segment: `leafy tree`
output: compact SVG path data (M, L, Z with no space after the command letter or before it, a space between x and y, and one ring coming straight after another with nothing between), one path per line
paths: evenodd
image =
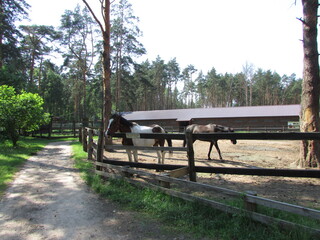
M206 107L207 105L207 93L206 88L207 90L207 84L206 79L202 71L201 71L196 79L197 85L197 90L198 98L197 107Z
M36 85L34 81L34 73L37 61L40 61L39 67L41 72L42 65L44 56L49 54L53 51L53 47L52 42L60 38L60 34L55 30L53 26L35 25L27 26L29 25L22 25L19 27L24 33L23 39L21 42L21 47L25 57L26 64L28 68L29 81L28 85L30 90L35 89ZM41 75L39 75L37 86L39 90L41 87Z
M100 57L99 61L94 65L92 73L88 87L87 86L88 92L87 90L88 96L88 116L90 116L92 120L96 120L97 119L101 120L102 119L103 103L103 85L101 81L103 75L102 68L102 62Z
M36 77L40 75L42 76L42 86L38 94L44 99L44 106L45 111L50 113L50 115L55 116L59 116L68 115L67 111L68 111L69 102L68 102L70 94L67 90L69 87L64 85L62 77L58 67L54 64L48 60L45 60L41 69L36 69L35 75Z
M245 105L247 106L251 106L252 104L252 98L253 80L254 68L253 64L246 62L245 66L244 64L242 73L244 74L243 83L243 87L245 91ZM249 91L248 89L249 87Z
M192 75L197 72L197 70L194 66L194 65L189 64L182 72L182 78L184 82L183 94L185 98L186 105L189 107L194 105L194 97L196 88L192 78Z
M18 42L18 37L22 35L15 26L15 22L24 18L28 15L26 10L30 7L25 0L1 0L0 3L0 69L3 65L3 64L18 56L19 56L19 52L17 44Z
M271 72L270 70L266 71L262 70L263 69L258 69L254 75L252 81L254 82L253 89L253 98L252 105L275 105L280 104L281 100L281 91L282 93L281 79L280 75L275 72Z
M96 24L90 15L89 10L85 7L82 11L78 5L74 11L67 10L63 16L62 16L60 29L63 34L62 43L66 46L68 52L64 54L65 58L65 66L70 68L71 75L74 79L75 83L73 86L74 98L76 108L74 112L79 114L77 117L75 114L75 119L87 119L87 87L88 77L94 60L95 54L94 45L95 47L95 26Z
M24 68L19 48L19 37L22 36L15 24L15 22L27 17L27 10L29 7L25 0L0 0L0 84L9 84L16 87L18 89L23 89L25 86L25 81Z
M291 76L284 75L282 76L281 81L282 90L281 95L281 100L280 104L284 105L287 104L299 104L301 99L302 83L302 79L296 79L296 75L294 74L289 75Z
M18 130L30 131L37 130L41 124L48 122L49 118L48 114L44 113L43 108L43 99L37 94L23 92L20 94L16 94L15 89L12 87L3 84L0 88L0 127L4 129L5 132L11 140L15 146L19 138Z
M134 69L135 70L133 75L134 77L134 81L136 85L137 86L132 89L136 89L135 97L136 101L135 110L145 110L152 109L151 104L153 101L153 93L155 90L155 88L151 81L151 66L148 60L139 64L135 64Z
M248 100L248 88L247 86L246 75L242 72L234 75L234 93L233 98L234 96L233 102L234 100L233 105L236 106L247 106ZM249 103L251 106L252 98L252 94L251 92L250 97L251 101ZM250 84L252 87L252 82L250 79Z
M133 57L137 57L143 55L146 51L143 46L138 40L138 39L142 34L138 27L139 19L133 15L132 5L126 0L121 0L117 3L113 4L111 11L111 15L112 19L111 24L111 55L114 68L115 75L114 79L115 81L115 85L114 92L116 109L120 109L124 107L124 101L121 101L122 97L122 91L125 92L130 91L131 89L128 84L128 79L123 81L124 75L130 76L130 73L133 67L134 62ZM128 98L125 102L128 102Z
M156 91L154 97L154 105L155 109L164 109L165 102L164 95L165 95L166 83L167 76L166 75L165 68L166 68L164 60L162 60L159 55L153 63L152 61L151 70L151 74L152 82L155 87Z
M217 73L215 68L212 68L207 74L205 78L206 84L205 82L206 87L206 91L207 97L208 98L207 103L209 107L218 107L220 101L221 95L220 92L219 94L221 82L220 84L221 79L221 75Z
M177 63L176 58L172 58L166 65L167 78L167 94L166 99L167 97L166 105L166 109L176 108L175 107L176 104L175 101L176 98L173 97L174 91L173 93L173 89L176 89L177 85L177 84L180 80L180 76L181 77L179 64Z

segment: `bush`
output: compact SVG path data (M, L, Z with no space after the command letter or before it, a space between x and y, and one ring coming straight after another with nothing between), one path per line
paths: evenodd
M37 94L29 93L23 91L21 94L16 94L15 89L12 87L3 84L0 88L0 129L1 127L15 146L19 138L19 130L27 131L31 131L39 129L39 126L48 122L49 120L49 114L44 112L43 107L44 100Z

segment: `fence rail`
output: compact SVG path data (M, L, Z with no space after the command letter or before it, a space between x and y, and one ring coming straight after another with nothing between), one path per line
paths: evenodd
M264 198L247 193L243 193L228 189L196 182L196 172L267 176L307 177L310 178L320 178L320 170L285 169L243 168L207 167L194 165L193 140L228 139L267 140L305 140L309 139L320 140L320 133L228 133L206 134L192 134L188 133L184 134L179 133L171 134L146 134L134 135L119 133L115 134L116 137L129 137L170 139L187 140L187 148L177 148L182 151L187 151L188 157L188 166L167 164L151 164L122 161L109 160L103 156L103 133L99 131L99 138L97 142L93 141L93 136L98 133L93 131L92 129L86 128L83 132L82 140L85 151L88 151L88 159L95 159L96 173L105 177L125 177L130 182L135 184L142 185L157 189L173 196L179 197L188 201L197 201L220 210L232 213L244 213L256 221L266 224L276 224L286 229L290 229L299 227L309 231L315 236L320 237L320 228L316 229L267 216L256 212L257 205L260 205L320 220L320 211L313 209L272 200ZM189 190L214 192L234 197L242 198L246 206L245 210L229 206L222 203L194 196L183 192L170 189L170 184L175 184L181 187ZM129 149L166 150L173 149L167 147L161 148L155 147L147 148L109 145L111 146L104 146L108 149ZM165 170L170 171L161 175L135 169L134 168ZM176 178L188 174L191 181L184 180ZM159 181L160 186L150 183L147 179ZM118 175L104 170L111 169L118 171ZM144 180L143 182L135 180L134 175Z
M211 140L223 139L252 140L320 140L320 133L316 132L310 132L306 133L298 132L274 133L235 133L228 132L224 133L202 133L192 134L192 138L195 140ZM169 138L172 139L183 140L187 137L185 133L175 133L171 134L163 133L140 133L139 135L135 134L127 133L115 133L112 137L117 137L124 138L122 137L132 138L137 136L141 138L152 139L156 138L163 139Z

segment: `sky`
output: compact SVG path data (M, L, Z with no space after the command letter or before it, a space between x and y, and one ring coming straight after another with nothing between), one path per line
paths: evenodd
M255 69L259 69L275 71L281 75L290 75L294 73L298 77L302 77L303 54L302 45L302 23L296 19L302 17L301 0L230 0L226 1L216 0L128 0L132 5L134 15L140 18L139 27L143 34L140 41L147 50L147 55L138 60L142 61L148 59L153 62L158 55L167 62L175 57L182 70L190 64L205 74L214 67L219 74L241 72L243 67L246 63L253 64ZM60 19L65 10L74 10L77 3L84 6L81 0L25 0L31 5L29 17L32 21L27 24L37 24L59 26ZM88 0L89 3L98 4L99 0Z

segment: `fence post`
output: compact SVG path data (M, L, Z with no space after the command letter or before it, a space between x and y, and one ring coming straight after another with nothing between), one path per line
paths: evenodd
M50 139L52 134L53 122L53 118L51 115L51 119L49 124L48 135L49 140Z
M88 156L88 160L92 160L93 159L92 154L93 156L93 145L92 147L93 143L93 129L89 129L88 134L88 143L87 150Z
M82 143L82 127L79 127L79 142Z
M196 182L196 178L195 165L194 157L193 140L192 133L190 131L186 131L185 135L187 147L188 162L189 170L189 177L190 181L192 181Z
M74 137L75 139L76 135L76 123L74 119L72 123L73 124L72 127L74 129L72 129Z
M168 188L170 189L170 183L165 181L159 180L159 183L161 187ZM169 173L161 173L163 174L159 174L162 176L169 176Z
M83 147L83 151L87 152L87 133L88 135L86 128L87 127L83 127L82 139Z
M99 135L97 147L97 157L96 161L99 162L103 162L103 153L104 149L103 144L103 138L104 138L103 134L103 130L101 128L99 131ZM102 167L98 166L96 166L96 170L101 171Z
M256 212L257 210L257 205L256 203L252 203L247 201L247 197L245 195L244 200L244 205L245 209L249 211ZM257 196L257 193L253 191L246 191L245 193L249 195Z

